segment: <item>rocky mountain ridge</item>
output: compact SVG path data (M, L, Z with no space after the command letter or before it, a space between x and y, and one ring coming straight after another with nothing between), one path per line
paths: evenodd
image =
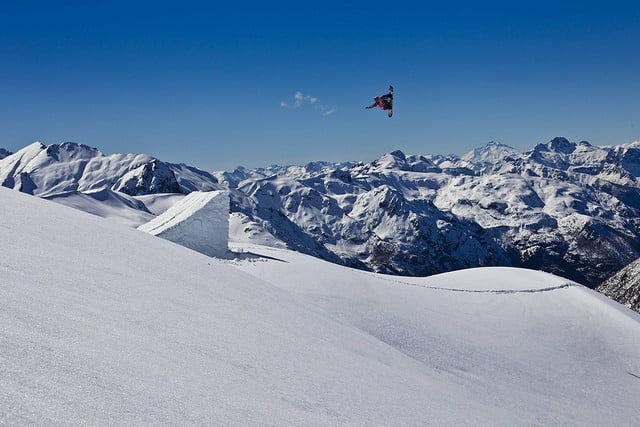
M36 142L0 160L0 185L33 195L45 196L74 191L82 192L106 189L130 195L138 195L160 193L186 193L197 190L206 191L222 188L211 174L182 164L166 163L145 154L117 154L106 156L97 149L86 145L70 142L48 145Z

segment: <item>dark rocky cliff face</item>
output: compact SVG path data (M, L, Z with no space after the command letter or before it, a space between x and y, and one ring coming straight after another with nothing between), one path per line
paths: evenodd
M640 259L638 259L598 286L596 290L616 301L640 313Z

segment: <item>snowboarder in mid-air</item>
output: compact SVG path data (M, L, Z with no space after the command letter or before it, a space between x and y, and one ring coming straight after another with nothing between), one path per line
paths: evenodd
M388 110L388 117L392 117L393 113L393 87L389 85L389 91L387 94L374 98L374 103L365 108L371 109L377 106L378 107L384 110Z

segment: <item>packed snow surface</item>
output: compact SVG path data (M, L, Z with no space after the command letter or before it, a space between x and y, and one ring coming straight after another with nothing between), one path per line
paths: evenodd
M507 268L470 269L426 278L387 276L350 269L283 249L235 243L236 260L218 260L137 230L55 203L1 188L3 254L0 265L0 424L77 425L340 425L358 426L489 425L636 425L640 415L640 315L574 282L539 272Z
M154 214L148 210L144 203L129 195L106 189L83 192L74 191L47 196L45 198L67 206L75 208L128 226L135 227L142 223L145 223L155 218Z

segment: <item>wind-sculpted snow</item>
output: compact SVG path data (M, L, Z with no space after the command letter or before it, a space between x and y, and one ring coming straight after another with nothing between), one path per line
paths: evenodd
M111 190L103 189L103 190L80 192L74 191L66 193L60 193L43 197L43 198L105 218L134 227L151 220L156 217L147 209L144 203L132 197L122 193L117 193Z

